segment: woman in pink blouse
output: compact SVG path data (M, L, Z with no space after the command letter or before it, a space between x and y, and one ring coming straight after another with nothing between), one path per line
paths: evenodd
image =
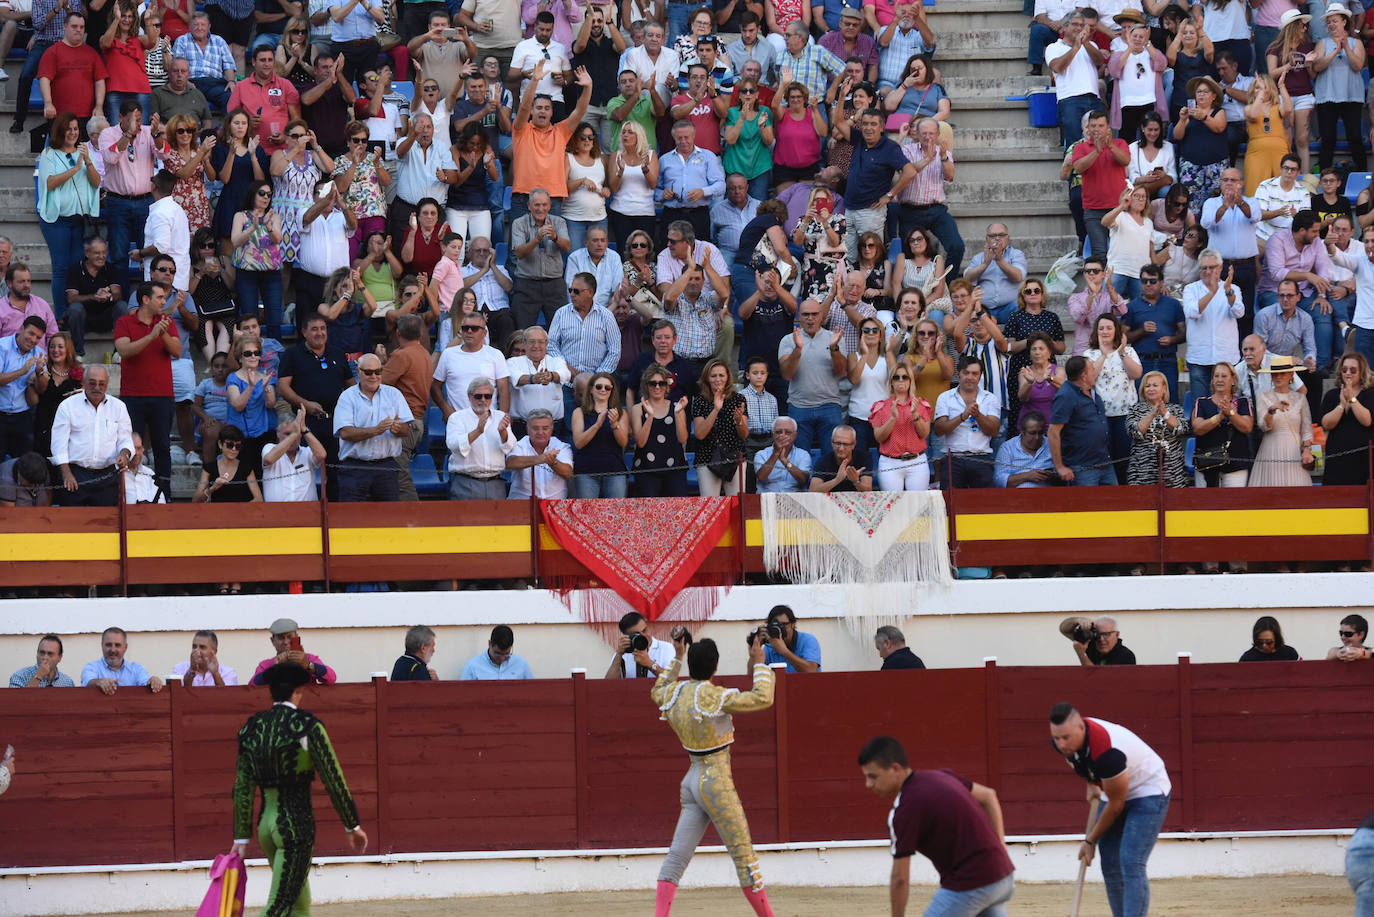
M876 402L871 409L870 420L875 438L879 444L878 488L885 491L917 491L929 489L929 464L925 455L933 414L932 404L914 394L911 370L905 362L898 362L889 377L889 398Z

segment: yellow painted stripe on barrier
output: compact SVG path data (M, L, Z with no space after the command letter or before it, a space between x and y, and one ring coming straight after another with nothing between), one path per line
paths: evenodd
M836 544L836 540L826 528L818 522L805 520L793 520L781 524L780 544ZM747 519L746 524L746 545L752 547L764 547L764 532L762 519ZM902 543L924 541L926 537L923 527L918 524L913 527L912 532L901 539Z
M256 527L258 528L207 529L130 530L127 536L128 556L134 558L181 557L188 556L257 556L266 553L277 555L321 554L323 544L321 533L317 527Z
M330 528L330 552L332 556L375 556L427 554L431 555L513 553L530 553L531 543L528 525L475 525L471 526L442 526Z
M1368 511L1362 508L1315 508L1306 509L1227 510L1182 510L1166 512L1165 531L1167 537L1290 537L1308 535L1368 535Z
M563 550L547 525L540 524L540 549L544 551L559 551ZM717 544L718 548L735 546L732 528L725 531ZM758 520L753 520L749 524L756 524ZM746 544L753 543L746 540ZM762 544L761 539L758 543Z
M1158 533L1157 511L1153 510L1002 514L957 514L956 522L959 541L1012 540L1042 540L1051 532L1056 538L1088 539L1134 537L1155 537Z
M28 533L0 534L0 562L33 562L57 560L68 561L119 561L119 537L117 533L33 532Z

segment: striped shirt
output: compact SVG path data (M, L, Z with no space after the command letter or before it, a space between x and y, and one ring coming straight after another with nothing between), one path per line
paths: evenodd
M619 362L621 346L621 334L614 316L608 309L594 305L585 318L579 314L573 304L569 303L556 311L548 332L548 353L564 358L576 372L615 372Z
M746 404L750 435L771 435L774 421L780 416L776 396L766 390L756 391L752 385L747 385L740 391Z
M218 35L210 34L204 49L196 42L192 34L188 32L177 39L173 47L174 56L184 58L188 61L191 79L206 78L223 78L226 71L235 71L236 67L233 57L225 40Z
M686 293L680 294L675 302L664 302L665 317L674 325L677 337L674 351L677 355L688 359L701 360L710 357L715 350L716 340L718 304L713 290L704 286L694 303Z
M850 320L841 302L837 299L832 305L827 318L827 326L831 332L838 330L842 331L844 336L840 344L842 351L847 354L859 352L859 333L857 328ZM862 318L876 318L876 310L874 306L861 300L853 306Z
M920 206L946 202L942 159L938 157L917 173L915 179L906 186L897 197L898 202ZM919 143L913 140L906 140L901 145L902 154L913 164L918 164L925 156ZM944 150L943 155L953 162L952 152Z
M934 51L934 46L926 47L919 28L914 27L904 33L899 25L893 31L891 41L885 49L880 47L879 66L879 88L890 89L894 87L902 80L908 60L914 54Z

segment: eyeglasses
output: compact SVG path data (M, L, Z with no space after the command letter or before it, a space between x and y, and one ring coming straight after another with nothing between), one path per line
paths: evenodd
M308 135L305 133L292 133L287 135L290 139L297 140L306 138Z
M904 374L896 375L892 376L892 381L910 381L911 376Z
M223 450L240 450L242 443L240 442L221 442L220 447Z
M755 96L758 92L758 90L753 88L741 88L738 90L740 95L750 94Z
M1341 638L1353 638L1356 632L1352 630L1341 630L1337 632Z
M881 330L880 328L870 326L862 328L860 333L867 334L879 334Z
M589 142L595 139L594 134L589 133L583 134L578 137L579 141Z
M585 288L569 288L570 295L576 296L591 292L591 291Z
M245 358L250 357L260 357L262 352L255 350L246 350L242 352L241 356Z
M649 247L648 243L642 242L634 242L629 245L630 250L639 249L648 249Z
M422 87L424 92L438 92L440 88L436 85Z
M1271 638L1266 640L1262 639L1254 641L1256 646L1275 646L1277 641Z
M1004 232L989 232L985 234L987 238L997 238L1008 237L1010 233Z
M872 242L868 242L863 245L864 248L879 248L880 246Z
M600 391L609 392L613 390L613 388L611 385L603 384L599 384L592 387L594 391Z
M260 197L265 196L271 197L272 192L268 189L261 189L256 192L256 196Z
M485 393L474 393L469 395L469 399L472 400L487 401L493 399L493 394L489 392Z
M362 375L371 376L379 376L382 371L380 368L372 369L367 369L359 367L359 371Z
M289 30L289 34L307 34L309 30L299 28Z
M832 440L832 447L845 446L852 447L855 445L855 441L836 441Z
M662 387L666 387L670 384L665 380L657 379L655 380L651 380L646 383L647 387L655 388Z
M195 128L190 128L184 127L175 129L175 135L193 135L197 132Z
M173 266L165 266L154 269L155 271L169 274L174 275L177 273L177 269Z

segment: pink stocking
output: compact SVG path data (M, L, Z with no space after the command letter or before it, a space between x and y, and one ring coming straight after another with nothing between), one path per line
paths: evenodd
M658 880L657 887L655 917L669 917L671 908L677 888L677 884L664 880Z
M758 917L774 917L765 889L761 887L757 890L749 888L741 889Z

